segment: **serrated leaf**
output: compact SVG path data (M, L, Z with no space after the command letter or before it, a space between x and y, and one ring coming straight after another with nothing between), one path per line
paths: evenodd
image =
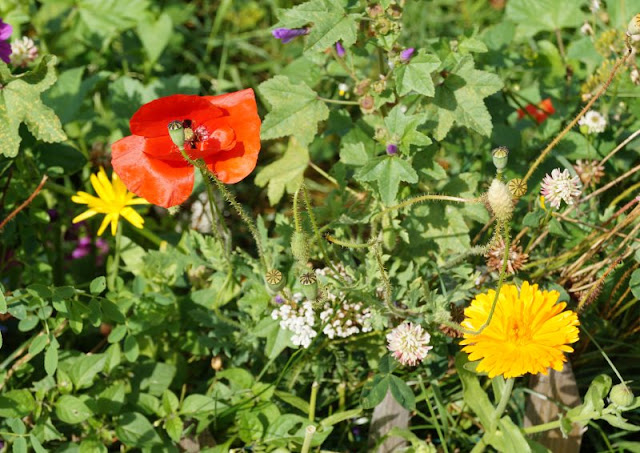
M488 137L491 135L492 129L491 117L484 103L483 99L501 89L503 85L501 79L496 75L488 72L475 69L473 59L470 55L466 55L458 63L456 67L446 78L443 84L437 87L433 105L436 109L435 115L438 121L438 125L433 136L438 140L442 140L454 124L466 127Z
M0 153L8 157L15 157L18 153L21 140L19 129L21 123L25 123L36 139L46 142L58 142L66 139L60 121L53 110L46 106L40 98L41 94L54 83L56 78L54 68L56 61L54 56L46 55L34 69L17 78L13 78L0 89L0 140L3 144Z
M378 187L381 198L384 204L390 205L395 201L400 182L416 183L419 180L417 174L408 162L397 156L385 156L370 161L357 172L356 179L363 181L377 182Z
M292 194L301 186L304 178L304 174L309 162L309 153L307 148L303 146L293 137L289 140L289 145L283 157L265 167L257 173L255 180L256 185L263 187L268 184L268 196L270 204L273 205L280 201L286 188L287 193Z
M402 110L402 106L398 105L392 109L384 120L391 137L391 141L397 144L400 150L405 152L409 151L411 145L422 146L427 146L432 143L431 139L417 130L419 126L427 120L426 115L406 115Z
M278 14L280 21L276 27L298 28L309 24L313 24L305 45L305 51L323 51L340 40L345 47L349 47L356 42L357 34L357 24L358 14L349 14L345 12L347 5L347 0L312 0L292 8L285 10L279 10Z
M413 57L408 63L399 65L395 72L396 84L398 95L403 96L408 94L412 91L430 97L434 96L435 91L431 75L431 73L439 67L441 63L437 56L428 54L421 50L418 55Z
M328 119L329 110L325 104L319 100L316 92L303 83L293 85L286 76L277 76L262 83L258 89L272 107L262 124L261 133L262 139L272 139L292 135L296 137L301 145L305 145L311 142L318 130L317 122Z
M570 27L578 27L584 22L585 14L581 11L581 7L584 1L579 0L568 2L560 2L556 0L511 0L507 3L506 12L506 17L515 23L522 31L525 35L530 36L542 31L552 31Z

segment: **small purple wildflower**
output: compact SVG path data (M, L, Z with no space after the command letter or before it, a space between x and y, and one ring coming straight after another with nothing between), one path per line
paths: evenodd
M6 63L10 63L10 56L12 51L11 46L7 41L12 33L13 29L12 26L6 23L0 18L0 59Z
M340 58L344 57L345 53L345 50L343 46L339 40L338 42L336 42L335 46L337 54Z
M408 62L411 58L414 52L415 52L415 48L407 48L400 53L400 58L404 63Z
M395 155L398 151L398 146L395 144L391 143L387 145L386 150L387 154L390 155Z
M285 299L279 294L278 294L274 297L274 301L278 304L281 304L285 302Z
M309 29L306 27L304 28L293 29L283 28L278 28L272 31L272 35L277 39L281 40L284 45L289 42L295 38L299 36L305 35L309 33Z

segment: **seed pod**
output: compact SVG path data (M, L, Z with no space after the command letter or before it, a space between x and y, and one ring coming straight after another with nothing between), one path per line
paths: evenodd
M523 180L519 178L515 178L508 182L508 188L512 195L516 198L520 198L526 194L527 190L527 184Z
M616 406L622 407L626 407L631 406L634 400L634 396L632 392L626 384L623 383L613 386L610 392L609 397L612 403Z
M628 36L639 35L640 33L640 13L634 16L629 23L627 31Z
M493 162L497 170L500 172L507 166L509 150L503 146L496 148L492 151Z
M269 290L275 293L283 289L286 283L285 278L284 280L283 275L278 269L272 269L265 274L265 280L267 284Z
M295 260L302 266L305 266L309 259L309 253L308 240L307 236L304 232L300 231L295 231L292 236L291 243L291 250Z
M302 291L306 297L310 300L315 300L318 294L317 277L314 271L309 272L305 273L300 276L300 282L302 286Z
M182 122L178 121L171 121L168 125L168 131L171 139L175 145L179 148L183 148L185 141L185 137L184 128Z

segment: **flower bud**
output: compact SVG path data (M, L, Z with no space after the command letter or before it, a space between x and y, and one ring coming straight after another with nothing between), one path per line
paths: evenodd
M171 121L168 125L168 129L170 137L174 144L179 148L183 148L185 141L185 137L183 125L181 121Z
M286 283L285 278L284 280L283 275L278 269L272 269L265 274L265 280L267 284L269 290L275 293L283 289Z
M314 271L309 272L305 273L300 276L300 282L302 286L302 291L306 298L310 300L315 300L318 294L317 277Z
M509 151L507 147L502 146L494 149L492 153L493 162L498 172L502 172L507 165L508 161L508 155Z
M628 25L627 31L627 35L632 36L636 35L640 35L640 13L634 16L631 20Z
M487 193L487 200L494 214L499 219L497 220L505 221L510 219L513 211L513 205L512 196L509 190L505 184L498 180L494 179Z
M305 266L309 259L309 254L308 239L305 233L301 231L295 231L292 236L291 243L291 250L293 255L295 259L300 265Z
M360 101L360 105L361 109L364 114L370 114L374 112L375 108L374 100L372 96L367 95L363 97Z
M631 406L634 400L634 396L632 392L626 384L622 383L613 386L610 392L609 397L612 403L616 406L622 407L626 407Z

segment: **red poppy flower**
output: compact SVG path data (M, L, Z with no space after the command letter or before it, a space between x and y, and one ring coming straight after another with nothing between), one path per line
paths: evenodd
M222 183L235 183L245 178L255 168L260 148L260 119L258 115L253 89L246 89L237 92L216 96L174 95L157 99L142 106L131 118L130 127L132 134L112 144L112 164L115 172L130 191L156 205L169 207L181 204L190 196L194 183L194 168L183 157L169 135L168 124L173 121L181 121L185 132L185 151L193 160L202 158Z
M540 102L537 106L532 104L528 104L524 109L518 109L518 119L523 119L526 115L525 110L533 117L538 124L540 124L546 120L551 114L555 113L555 108L553 107L551 99L548 98Z

